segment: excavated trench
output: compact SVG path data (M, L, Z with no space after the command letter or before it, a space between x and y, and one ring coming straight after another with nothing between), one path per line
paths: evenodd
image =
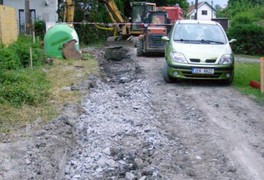
M0 159L0 179L42 179L78 179L105 180L109 179L144 180L209 180L213 179L256 180L262 180L264 169L264 124L263 120L264 114L263 107L257 104L228 86L222 86L212 83L201 83L183 82L176 84L165 84L162 78L161 68L164 61L164 57L135 57L135 48L126 48L117 46L99 50L94 50L101 69L101 77L91 76L79 86L88 91L80 105L66 104L60 117L45 125L42 129L35 132L30 138L26 138L11 145L0 146L1 151L12 148L18 153L2 153L6 156L12 155L14 162L9 168L4 166L5 161ZM25 153L19 156L18 150Z

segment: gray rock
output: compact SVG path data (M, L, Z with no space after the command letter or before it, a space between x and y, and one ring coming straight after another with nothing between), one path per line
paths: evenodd
M105 152L105 154L110 156L111 155L111 151L110 147L108 147L104 149L103 152L104 154Z
M132 173L130 172L126 172L126 178L129 180L135 180L136 176Z
M106 160L106 164L113 168L118 166L116 162L114 160L110 159L108 160Z
M140 169L144 167L144 165L143 160L139 158L135 158L134 163L135 161L136 166Z
M28 165L32 163L31 162L29 159L25 159L25 163Z
M139 180L146 180L147 177L146 176L142 176Z

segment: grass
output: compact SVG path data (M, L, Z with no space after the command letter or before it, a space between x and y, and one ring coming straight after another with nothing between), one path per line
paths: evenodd
M52 65L46 65L39 69L45 73L47 79L50 83L49 95L46 97L46 101L35 106L31 106L25 104L20 107L15 107L7 103L0 104L0 133L7 133L11 131L14 127L23 126L29 123L33 122L37 119L41 118L42 122L48 121L55 117L61 112L62 106L66 103L79 103L82 95L84 95L79 91L74 91L66 90L73 84L77 84L84 80L90 74L99 74L98 66L97 62L92 58L90 56L88 60L54 60Z
M259 63L236 63L235 66L235 77L233 82L232 85L241 92L241 93L249 96L258 102L262 104L264 104L264 94L261 94L260 90L252 87L250 85L250 81L253 80L261 82L260 81L260 67Z

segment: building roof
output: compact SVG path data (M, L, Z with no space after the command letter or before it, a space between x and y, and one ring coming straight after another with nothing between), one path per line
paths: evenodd
M189 16L193 13L195 12L195 4L191 4L193 5L190 5L187 11L187 16ZM214 12L215 10L209 3L205 2L199 2L198 5L198 9L205 4L209 6Z

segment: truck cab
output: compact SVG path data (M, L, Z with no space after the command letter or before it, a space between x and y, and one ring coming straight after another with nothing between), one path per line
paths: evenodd
M170 30L171 26L170 20L166 11L150 11L147 16L144 22L144 27L140 36L137 42L137 56L141 56L147 53L153 53L155 52L160 53L164 52L164 46L162 40L161 42L161 37L167 35L169 30Z

